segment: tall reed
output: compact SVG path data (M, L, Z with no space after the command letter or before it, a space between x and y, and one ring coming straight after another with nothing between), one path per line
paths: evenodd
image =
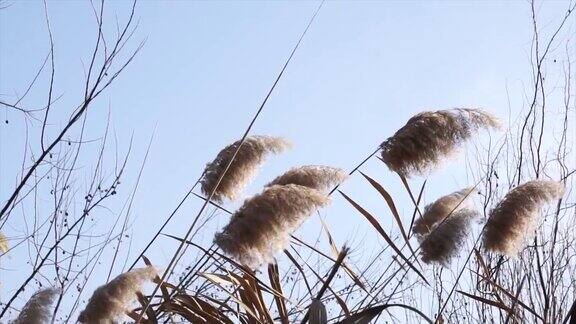
M448 216L452 213L460 209L470 207L470 202L472 188L465 188L440 198L425 207L424 212L421 217L414 222L413 232L421 236L428 234L436 223L443 221Z
M87 305L78 317L78 321L84 323L112 323L126 311L129 304L136 297L136 293L141 289L141 285L146 281L152 281L157 274L156 270L152 265L147 267L137 269L121 274L108 283L96 289L90 299Z
M295 167L282 174L266 185L267 187L275 185L297 184L321 191L326 191L332 189L332 186L339 184L347 178L347 173L341 169L327 166L315 165L307 165L305 166Z
M319 191L304 186L293 184L286 185L275 185L265 188L263 192L245 201L243 205L233 214L229 223L224 228L222 232L216 234L214 242L224 251L238 261L250 267L255 268L271 261L276 253L284 248L289 235L298 228L313 211L328 204L329 198Z
M205 195L209 195L216 187L218 180L224 172L239 145L242 145L229 168L219 184L212 198L214 201L221 202L226 198L232 200L236 198L238 194L254 176L259 166L262 164L267 153L279 153L287 149L290 145L288 141L280 137L264 136L255 135L247 137L244 142L237 141L227 146L219 152L216 158L211 162L206 165L201 183L201 190Z
M539 211L542 205L555 199L561 198L564 192L564 187L559 183L554 181L540 180L532 180L521 185L509 191L506 195L491 212L483 233L483 242L484 246L487 250L510 256L517 254L522 248L526 239L530 236L538 219Z
M17 319L13 321L13 324L41 324L50 323L52 316L52 305L56 296L57 296L60 290L53 288L45 288L37 292L30 298L21 311Z
M464 243L466 238L470 232L470 225L472 220L478 216L476 211L464 208L453 212L446 220L434 227L430 233L424 237L420 245L421 249L421 256L423 261L427 263L437 262L445 266L449 264L452 258L456 256Z
M414 116L392 136L383 142L380 146L382 159L389 169L407 177L414 174L425 174L438 165L447 156L455 152L461 143L471 138L476 131L482 128L499 128L500 124L496 117L480 109L458 108L454 109L422 112Z

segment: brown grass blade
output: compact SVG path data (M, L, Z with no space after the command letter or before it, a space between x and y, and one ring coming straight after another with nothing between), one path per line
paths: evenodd
M508 313L512 312L512 309L500 302L492 300L479 296L471 294L459 290L455 290L459 293L467 297L483 303L490 306L496 307Z
M284 252L299 271L301 274L307 288L309 294L312 296L312 292L309 284L307 280L306 274L305 274L303 269L301 266L292 255L288 250L284 250Z
M399 173L397 173L399 176L413 203L420 217L422 217L422 214L418 206L418 203L414 197L414 196L405 176Z
M338 270L342 264L349 251L349 250L345 245L341 251L327 278L324 282L322 286L316 296L315 300L320 300L326 291L329 287ZM308 321L310 313L309 314L310 308L307 312L302 321L302 324L304 324Z
M221 301L206 295L198 294L197 296L205 299L207 304L210 305L208 302L209 301L213 303L219 307L216 311L215 315L221 314L221 312L220 308L226 309L228 312L233 313L238 313L238 311L234 309L225 301ZM224 316L224 320L226 320L225 314L222 313L222 316ZM200 299L198 299L201 303L203 300L199 298Z
M221 276L213 274L204 273L200 273L200 275L212 282L220 288L233 300L242 308L246 311L247 315L251 316L251 317L259 322L260 320L259 315L254 312L252 308L247 305L241 300L237 298L234 294L229 292L222 284L229 283L233 283L235 280L224 280ZM238 284L235 285L238 286Z
M219 261L224 260L232 265L239 270L251 276L261 285L261 289L263 289L267 292L276 296L280 297L285 298L284 296L273 289L273 288L269 287L255 276L254 276L252 271L246 267L238 263L232 259L221 253L214 251L214 255L215 253L219 259L215 258L216 257L209 255L214 259ZM191 245L204 251L204 253L209 254L204 248L197 244L187 240L185 243ZM181 238L171 235L167 234L163 234L163 235L182 242L183 241Z
M570 324L574 324L575 321L576 323L576 300L575 300L572 305L568 313L564 319L562 323L563 324L569 323L568 322L569 318L570 320Z
M396 222L405 241L409 246L409 241L400 217L392 197L379 183L367 175L360 171L362 175L380 194L385 200L394 217Z
M512 293L507 290L493 280L487 276L478 273L473 270L471 270L475 273L481 277L481 278L489 283L503 293L509 298L516 302L519 305L536 317L544 322L545 322L544 318L537 313L536 312L532 307L530 307L519 299Z
M145 318L140 318L140 314L136 312L138 311L136 310L126 311L126 315L133 319L135 321L139 320L139 323L144 324L150 324L152 323ZM138 310L140 310L139 308Z
M411 237L413 233L413 228L416 216L416 214L420 212L418 207L421 201L425 187L427 183L427 179L426 181L425 179L419 191L419 193L417 199L414 203L414 210L412 214L411 221L408 230L408 236Z
M146 313L147 317L147 322L151 324L157 324L158 322L157 318L152 308L148 308L145 313ZM149 301L147 297L142 294L141 292L137 291L136 293L138 302L140 303L143 309L144 309L146 305L148 305L150 301Z
M168 292L167 287L164 282L161 282L161 279L158 273L154 279L154 282L161 285L160 286L161 292L163 296L165 302L169 302L170 298L170 296ZM142 255L142 258L144 262L147 266L152 266L152 264L148 258L144 255Z
M262 315L262 319L269 323L273 322L271 315L265 303L260 285L254 280L254 275L252 272L251 276L246 273L243 277L244 281L243 288L250 292L250 297L255 300L252 301L258 311Z
M211 304L198 297L185 294L179 294L174 297L175 302L170 306L176 314L182 316L193 323L203 322L230 324L234 322L226 316L226 315ZM234 309L228 308L229 311L234 312ZM220 305L217 301L216 304Z
M181 316L191 323L202 323L207 321L206 317L203 317L198 315L194 312L183 306L178 304L173 304L175 305L171 305L172 312L180 316ZM135 318L131 316L134 320L137 320L138 316L137 314ZM220 321L214 320L214 323L221 323Z
M364 216L375 228L389 245L396 253L397 255L401 257L412 270L416 272L416 273L425 283L429 285L428 281L418 269L414 266L412 262L411 263L398 248L386 233L377 220L369 213L353 200L346 195L342 191L338 190L344 198Z
M268 273L270 281L272 288L281 294L283 294L281 285L279 277L278 265L276 263L272 263L268 265ZM287 308L284 299L277 296L274 296L275 301L278 311L280 322L283 324L288 324L289 320L287 312Z
M344 300L343 300L328 284L327 289L332 295L334 297L344 313L348 316L350 312ZM318 280L323 286L326 282L323 279L321 275L312 268L309 264L304 261L305 264ZM293 247L295 253L303 260L304 260L298 253ZM335 260L334 260L335 263L339 261ZM311 297L312 296L312 292L310 292ZM314 297L311 298L314 299Z
M422 312L414 307L402 304L386 304L384 305L376 306L365 309L353 315L348 317L342 321L337 323L342 324L369 324L375 317L379 316L381 312L388 308L393 307L399 307L407 309L412 311L418 314L422 319L431 324L434 322L429 318Z
M335 244L331 234L328 227L326 223L322 217L319 217L320 220L323 228L327 236L332 251L336 258L339 254L340 254L340 252ZM354 282L357 285L362 289L369 294L368 290L366 289L364 284L362 283L360 279L353 271L348 265L347 262L344 261L342 265L345 271L350 277Z
M364 177L380 194L385 200L389 208L392 213L395 220L406 243L413 256L415 253L409 241L408 235L405 230L400 216L396 207L393 199L389 193L385 190L383 186L373 179L365 174L360 172Z

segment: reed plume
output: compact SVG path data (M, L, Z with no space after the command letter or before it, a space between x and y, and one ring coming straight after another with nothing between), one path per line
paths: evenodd
M258 168L264 160L267 153L280 153L290 146L288 141L280 137L262 136L249 136L245 140L225 175L222 179L212 197L213 201L222 202L225 198L234 200L238 194L254 176ZM207 164L201 182L201 190L207 197L214 190L220 177L226 169L241 141L236 141L220 151L214 161Z
M470 226L471 220L477 216L477 212L470 209L463 208L456 211L443 222L435 226L429 234L425 236L420 245L422 261L426 263L436 262L441 264L447 266L452 258L458 255L458 253L470 231Z
M54 299L59 292L59 290L54 288L45 288L35 293L27 302L21 311L17 319L12 322L14 324L39 324L50 323L52 316L51 306L53 303Z
M223 251L232 256L235 260L252 268L256 268L265 263L272 261L274 254L284 248L290 234L297 229L314 210L328 204L329 198L319 191L304 186L293 184L286 185L273 185L267 188L261 193L245 201L243 205L233 214L231 220L224 228L222 232L216 234L214 241Z
M129 303L136 297L136 293L140 290L143 282L148 280L152 281L157 274L156 270L152 265L147 267L137 269L121 274L108 283L96 289L90 299L86 307L80 314L78 321L84 323L113 323L115 319L125 312Z
M383 142L380 146L382 159L389 169L407 177L413 174L425 174L440 163L442 158L453 153L461 143L467 140L478 130L482 128L500 128L499 120L485 111L477 109L457 108L455 109L423 112L414 116L400 129L394 135Z
M8 240L5 235L1 232L0 233L0 252L5 253L9 250L9 247Z
M540 207L547 202L561 198L564 192L564 187L558 182L543 180L534 180L525 183L509 191L506 195L491 212L483 233L483 241L484 245L488 250L502 254L512 256L518 253L523 246L525 239L533 229L537 221Z
M266 185L268 187L275 185L280 185L295 184L322 191L327 191L331 189L331 187L340 183L346 179L348 175L344 170L337 168L326 166L308 165L306 166L296 167L289 170Z
M423 236L429 233L435 224L443 221L450 214L460 209L467 208L470 206L470 200L472 188L465 188L442 197L438 199L434 202L426 206L423 215L415 221L413 229L414 233Z

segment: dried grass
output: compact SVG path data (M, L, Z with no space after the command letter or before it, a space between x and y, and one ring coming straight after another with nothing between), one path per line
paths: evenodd
M221 202L226 198L231 200L235 199L238 194L254 176L258 168L263 161L267 153L279 153L287 149L290 145L288 141L280 137L262 136L251 136L246 138L224 177L220 183L212 198L214 201ZM207 164L201 183L201 189L204 194L208 196L214 189L221 175L232 158L241 141L236 141L222 150L212 162Z
M221 233L217 233L214 242L225 252L230 255L236 260L252 268L256 268L265 263L271 262L275 254L284 248L290 234L298 228L313 211L328 204L329 198L317 190L294 184L274 185L267 188L261 193L245 201L243 205L233 215L229 223Z
M429 234L425 236L420 245L422 261L426 263L436 262L446 266L450 263L451 259L457 255L470 231L470 226L471 220L478 216L477 212L470 209L459 209L439 225L435 226Z
M295 184L322 191L328 191L334 186L344 181L348 175L344 170L337 168L327 166L311 165L306 166L296 167L284 173L283 175L279 176L265 186L269 187L275 185L280 185Z
M440 163L441 159L453 153L459 146L463 142L470 138L479 128L500 128L497 118L484 111L477 109L457 108L448 110L441 110L433 112L423 112L414 116L400 129L396 133L381 144L381 155L383 160L390 169L406 177L415 174L426 174Z
M510 256L516 255L521 250L524 245L525 241L533 230L538 218L539 211L543 204L562 197L565 188L558 182L542 180L534 180L525 183L509 191L502 201L493 209L484 229L483 236L483 241L485 248L491 251Z
M51 323L52 315L51 307L54 301L54 298L59 294L59 290L55 288L46 288L35 293L24 306L17 319L12 322L14 324L38 324Z
M140 290L143 282L148 280L152 281L157 274L156 270L152 265L147 267L137 269L121 274L105 285L100 287L95 290L86 307L79 316L78 321L84 323L111 323L126 311L129 303L136 297L136 293Z
M429 234L435 224L444 220L451 213L461 209L470 207L472 188L465 188L463 189L442 197L438 199L433 203L426 206L421 217L414 222L413 232L421 236Z
M9 247L8 240L5 235L1 232L0 233L0 252L5 253L9 250Z

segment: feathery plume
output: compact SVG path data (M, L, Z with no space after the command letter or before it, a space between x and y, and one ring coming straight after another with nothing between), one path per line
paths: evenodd
M457 255L470 231L470 222L478 215L476 211L469 209L459 209L453 213L444 221L440 224L435 226L429 234L425 236L420 245L422 261L426 263L437 262L445 266L449 264L450 260Z
M152 281L157 274L156 270L152 265L147 267L137 269L121 274L108 283L96 289L90 299L86 307L80 314L78 321L82 323L105 323L112 322L126 311L128 304L136 297L136 293L140 290L143 282L148 280Z
M8 251L9 247L8 240L5 235L1 232L0 233L0 252L5 253Z
M226 198L231 200L235 199L239 191L252 179L267 153L279 153L287 149L290 145L288 141L280 137L262 136L249 136L245 140L213 196L212 199L217 202L221 202ZM232 158L241 141L236 141L220 151L214 161L207 163L201 183L201 190L205 195L209 195L215 188L219 178Z
M423 236L429 233L434 225L444 220L450 214L460 209L467 208L470 206L470 200L472 188L465 188L442 197L438 199L424 208L424 214L414 222L413 231L418 235Z
M454 152L460 144L470 138L479 128L500 128L497 118L484 111L477 109L457 108L455 109L423 112L414 116L398 131L380 145L382 159L389 169L407 177L413 174L425 174L440 163L441 158Z
M538 217L540 207L545 203L562 197L564 190L563 185L555 181L539 180L534 180L525 183L509 191L506 195L491 212L483 233L483 241L484 245L488 250L502 254L512 256L518 253L523 246L524 241L535 225Z
M256 268L263 264L271 261L275 253L283 249L290 234L297 229L314 210L328 204L329 198L319 191L303 186L292 184L286 185L274 185L267 188L261 193L245 201L243 205L233 214L229 223L224 228L222 232L216 234L214 241L224 251L238 261L252 268Z
M59 290L54 288L47 288L38 291L27 302L20 313L17 319L12 322L14 324L39 324L50 323L52 316L51 306L53 303L54 299L59 292Z
M295 184L322 191L326 191L331 189L331 187L340 183L346 179L348 175L343 169L326 166L312 165L305 166L296 167L289 170L266 185L268 187L275 185L280 185Z

